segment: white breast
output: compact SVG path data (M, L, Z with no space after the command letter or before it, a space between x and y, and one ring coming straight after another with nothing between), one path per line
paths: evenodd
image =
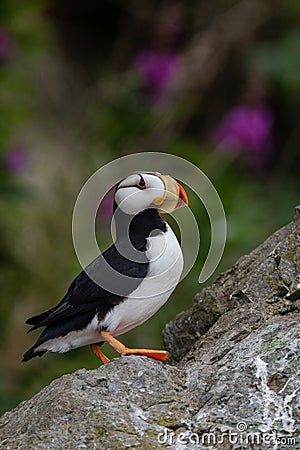
M147 276L125 301L116 306L113 310L108 313L101 325L105 327L112 335L117 336L124 333L141 324L153 315L168 299L178 283L182 272L183 264L183 259L181 249L176 237L171 228L167 224L167 231L158 233L148 238L147 252L147 256L150 262Z
M158 233L147 239L147 256L149 260L149 270L147 276L140 284L130 295L127 299L115 307L107 314L104 320L100 324L97 316L95 316L89 325L84 329L70 332L65 336L52 339L39 346L35 351L45 350L56 352L66 352L74 348L92 344L101 341L99 332L104 326L112 335L117 336L126 332L143 323L155 313L168 299L179 281L183 266L183 259L181 249L176 237L171 228L167 224L167 231Z

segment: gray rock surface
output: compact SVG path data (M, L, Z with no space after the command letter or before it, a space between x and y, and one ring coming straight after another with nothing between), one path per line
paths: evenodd
M190 309L180 314L165 327L164 334L164 342L166 349L171 353L172 358L169 362L179 362L192 346L216 321L225 312L233 310L240 305L256 304L258 309L262 310L264 317L291 312L300 312L300 205L296 209L293 222L277 231L256 249L249 254L240 258L233 268L221 274L211 286L205 288L196 296Z
M158 449L168 448L183 449L300 449L300 413L299 409L300 385L299 369L300 337L299 313L300 305L300 226L300 209L298 208L293 222L276 233L251 254L240 259L233 268L219 277L214 284L197 295L190 310L181 314L167 326L164 333L166 345L173 356L173 366L142 357L118 358L92 372L83 369L54 381L31 399L22 403L14 410L5 414L0 420L0 449L118 449L123 448Z

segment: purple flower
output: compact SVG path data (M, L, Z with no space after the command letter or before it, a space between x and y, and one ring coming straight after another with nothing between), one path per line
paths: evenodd
M252 163L264 165L267 162L272 142L272 131L274 118L271 110L266 106L252 106L242 105L233 108L228 111L220 125L213 131L212 138L214 144L219 150L231 155L235 155L243 153L247 153Z
M99 207L97 215L97 219L101 220L103 222L108 222L112 219L113 213L114 193L114 189L112 189L105 195Z
M15 50L15 48L13 40L11 36L7 31L2 28L0 28L0 62L5 62L9 61L12 57Z
M151 50L142 50L135 56L133 64L135 69L139 75L146 90L146 92L154 103L165 103L172 99L171 88L178 75L180 67L180 58L178 54L171 52L157 53Z
M15 148L11 148L8 152L4 154L3 159L4 164L8 170L15 173L20 172L26 168L28 164L28 155L26 151L22 148L20 147L13 147Z

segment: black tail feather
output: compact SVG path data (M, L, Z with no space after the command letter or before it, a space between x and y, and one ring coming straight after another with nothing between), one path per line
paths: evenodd
M39 347L46 342L53 339L66 336L69 332L84 329L92 320L95 315L96 311L92 310L84 313L73 315L67 320L59 320L55 323L48 326L47 324L39 322L39 321L42 316L44 321L47 313L49 315L49 311L28 319L27 323L34 325L29 332L41 326L46 326L46 328L44 329L36 342L23 356L22 362L25 362L37 356L41 356L48 350L38 350Z
M33 358L38 356L41 357L47 351L35 351L36 347L36 345L35 345L32 347L24 354L22 359L21 362L26 362Z

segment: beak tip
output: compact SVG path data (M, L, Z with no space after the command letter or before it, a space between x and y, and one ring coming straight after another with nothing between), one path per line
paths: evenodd
M188 206L188 197L183 187L177 182L176 181L178 188L178 201L177 208L183 207L184 206Z
M162 199L163 201L162 203L164 207L161 211L166 212L172 212L175 210L188 205L188 198L186 193L183 187L175 179L170 176L166 175L160 175L159 177L162 181L164 185L165 191L165 195Z

